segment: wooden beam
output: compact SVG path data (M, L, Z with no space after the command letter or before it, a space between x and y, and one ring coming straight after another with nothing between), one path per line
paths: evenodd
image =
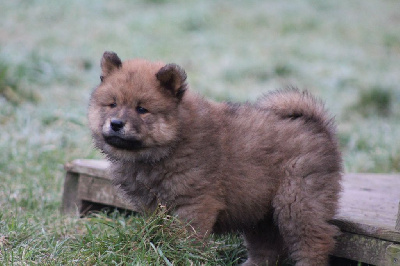
M66 214L70 214L77 215L77 217L80 213L81 205L81 201L78 196L78 191L79 179L80 175L78 173L68 172L67 171L64 183L64 189L61 209L61 213Z
M109 180L98 178L85 174L81 174L79 181L78 193L77 197L83 200L96 203L102 203L102 204L116 207L134 211L136 211L139 209L133 204L131 204L121 197L121 193L117 193L117 189L111 183Z
M336 225L343 231L356 234L361 235L369 236L374 238L383 240L392 241L400 243L400 231L393 230L393 227L387 228L380 226L371 225L364 223L362 223L351 221L348 216L346 220L338 219L333 220L332 223Z
M357 261L374 265L392 265L386 263L388 257L386 253L387 249L393 243L388 241L378 240L372 237L354 234L344 232L338 237L337 242L336 248L332 255L338 257L345 258Z
M64 167L67 172L72 172L81 174L85 174L105 179L110 180L111 180L111 178L108 174L107 169L109 165L109 163L105 160L80 159L77 159L71 162L67 163L66 163Z

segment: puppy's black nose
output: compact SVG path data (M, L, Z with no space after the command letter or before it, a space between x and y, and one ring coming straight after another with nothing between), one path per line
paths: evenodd
M116 132L120 131L124 126L125 124L125 122L119 119L113 118L112 118L110 122L111 129Z

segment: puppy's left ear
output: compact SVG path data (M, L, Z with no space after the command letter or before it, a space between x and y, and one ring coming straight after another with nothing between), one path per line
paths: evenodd
M121 60L115 52L105 51L101 60L101 67L102 73L100 77L101 81L102 81L113 72L118 69L121 68L122 64Z
M156 77L164 88L169 91L176 97L180 100L181 99L182 99L184 93L187 89L187 85L186 80L187 76L185 71L179 65L175 64L171 63L173 64L168 64L161 68L156 75Z

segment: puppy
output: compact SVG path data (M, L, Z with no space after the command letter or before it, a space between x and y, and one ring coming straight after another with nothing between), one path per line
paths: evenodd
M175 64L155 63L139 59L122 62L115 52L105 52L101 61L101 82L92 93L88 113L89 124L96 147L104 153L111 163L110 170L114 182L131 202L145 212L154 210L158 204L163 204L182 220L189 221L199 236L206 236L212 233L239 232L243 234L248 252L248 259L244 265L275 265L277 260L286 254L300 266L327 265L328 255L335 246L334 237L338 230L328 222L334 215L337 208L342 168L341 158L333 120L326 112L322 104L308 93L293 89L280 90L267 94L254 103L219 103L205 99L188 89L185 70Z

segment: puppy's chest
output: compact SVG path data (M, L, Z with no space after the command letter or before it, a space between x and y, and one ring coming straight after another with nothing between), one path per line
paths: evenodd
M138 166L134 171L125 174L130 175L130 178L123 178L123 181L120 186L136 203L140 203L145 209L152 209L158 204L162 204L172 208L175 204L175 199L187 190L185 184L187 180L185 172L177 172L170 169L158 166L152 166L140 167Z

